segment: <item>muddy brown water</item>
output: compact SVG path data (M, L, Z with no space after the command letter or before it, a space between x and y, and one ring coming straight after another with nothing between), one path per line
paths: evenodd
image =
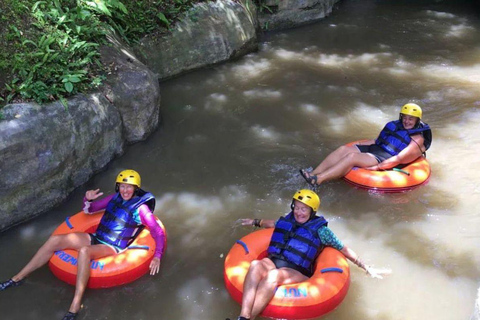
M0 234L0 278L5 280L18 270L66 217L81 210L81 200L86 190L97 187L108 193L113 192L113 181L120 170L132 167L141 173L144 187L157 197L156 215L162 219L168 234L168 247L158 276L145 276L133 283L116 288L87 291L79 319L235 319L240 309L225 290L223 279L223 259L235 241L253 229L235 225L236 220L243 217L276 218L288 210L291 197L296 190L306 186L298 174L298 169L315 165L337 146L361 138L374 138L385 122L397 117L400 106L412 100L423 107L425 121L433 127L434 141L427 155L433 173L428 184L410 192L398 194L376 194L357 189L340 180L324 184L319 190L322 201L321 211L336 234L369 264L393 269L393 274L384 280L371 279L353 265L350 290L344 302L324 319L434 319L439 320L478 319L475 303L480 276L480 160L478 154L480 143L480 32L479 13L468 3L440 4L435 1L341 1L332 15L323 21L295 29L265 34L259 51L234 62L199 71L162 83L162 126L147 141L128 147L126 153L73 193L67 201L44 215ZM70 304L74 288L56 279L45 266L30 276L23 286L0 293L1 319L60 319Z

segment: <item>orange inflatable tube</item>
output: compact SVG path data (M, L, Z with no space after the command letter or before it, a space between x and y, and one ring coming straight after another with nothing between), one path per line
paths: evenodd
M139 278L149 271L149 265L153 257L156 246L155 242L147 228L144 228L128 249L118 254L91 261L90 267L91 273L87 286L90 288L105 288L129 283ZM55 252L49 262L49 266L53 274L58 278L72 285L75 285L77 270L77 259L78 255L76 250L67 249ZM82 232L93 233L99 223L104 211L93 214L86 214L82 211L69 218L56 229L52 234L65 234L75 232ZM157 219L165 233L165 228L159 219ZM165 236L164 251L166 247L166 232Z
M262 313L266 317L285 319L308 319L318 317L332 311L342 302L346 295L350 284L350 272L348 262L342 253L330 247L326 247L316 260L313 276L304 282L288 285L283 285L277 288L275 295ZM274 228L259 230L245 236L233 246L226 257L224 267L224 277L226 288L235 301L241 304L243 292L243 284L250 265L253 260L260 259L267 256L267 250Z
M381 171L374 171L361 168L355 167L344 176L344 180L357 187L380 192L401 192L410 190L418 187L428 182L431 172L430 166L425 157L422 156L401 169L397 169ZM346 145L351 146L362 141L354 141Z

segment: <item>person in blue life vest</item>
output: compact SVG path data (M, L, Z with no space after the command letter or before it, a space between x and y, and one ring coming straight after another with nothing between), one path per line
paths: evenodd
M81 301L90 276L90 260L97 259L124 251L146 225L156 243L154 256L149 266L151 275L158 274L160 267L160 261L163 251L165 236L163 230L153 214L156 200L152 194L141 189L141 177L135 170L124 170L117 175L115 186L115 193L97 201L93 201L104 194L97 189L87 191L83 200L84 204L83 210L85 214L91 214L106 209L104 214L94 234L79 232L60 235L52 235L36 253L21 271L5 282L0 283L0 291L13 287L19 286L28 275L48 262L53 254L57 251L67 249L74 249L78 251L77 268L77 276L74 296L69 309L62 320L70 320L75 319L81 307Z
M314 261L325 246L330 246L340 251L347 258L359 267L365 270L367 274L374 278L382 279L384 275L391 273L389 269L375 269L363 263L357 254L338 239L328 226L325 218L316 214L320 204L320 198L314 191L303 189L295 192L291 205L291 212L277 220L241 219L242 225L251 225L266 228L275 228L267 250L267 258L252 261L244 281L242 303L240 315L236 320L248 320L253 319L262 312L274 296L277 287L281 285L303 282L312 276Z
M300 169L300 174L311 186L315 187L326 181L343 177L355 166L372 170L383 170L390 169L402 164L407 164L415 160L423 154L430 147L432 140L432 135L429 125L421 121L422 117L422 111L421 107L413 103L407 103L400 110L399 120L392 121L386 124L376 140L369 140L350 146L341 146L326 157L313 171L309 172L305 169Z

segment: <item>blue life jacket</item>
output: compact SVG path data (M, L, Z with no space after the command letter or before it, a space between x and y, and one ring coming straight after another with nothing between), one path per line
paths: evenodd
M404 129L402 122L400 120L390 121L392 122L387 123L379 135L375 142L375 144L381 147L381 148L392 156L398 155L401 151L407 147L411 141L411 137L409 136L419 133L423 133L424 139L424 145L427 150L431 146L432 136L430 128L427 123L420 122L418 128L408 130Z
M142 204L147 204L147 205L153 213L155 206L155 197L150 193L138 188L137 194L128 201L124 201L120 194L117 192L107 205L105 212L98 226L95 234L97 239L104 243L115 246L121 249L125 249L145 227L141 223L139 217L136 221L137 211Z
M303 224L296 222L292 211L286 216L280 218L277 222L267 251L269 257L277 258L285 260L295 265L306 272L304 274L312 273L312 269L313 263L323 248L323 245L318 235L318 229L322 226L327 225L327 221L322 217L316 216Z

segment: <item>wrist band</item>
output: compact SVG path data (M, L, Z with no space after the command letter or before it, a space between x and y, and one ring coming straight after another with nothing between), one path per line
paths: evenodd
M253 222L253 226L258 227L260 227L261 220L259 219L254 219Z

